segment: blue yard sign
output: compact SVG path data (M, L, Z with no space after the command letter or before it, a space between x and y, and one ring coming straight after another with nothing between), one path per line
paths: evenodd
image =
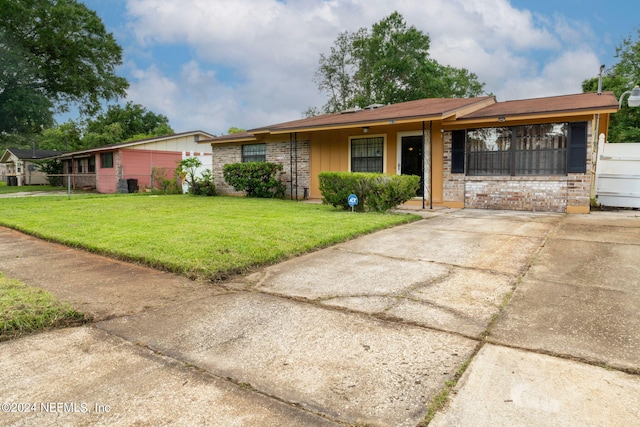
M358 197L354 194L350 194L348 197L348 203L352 210L353 211L354 206L358 205Z

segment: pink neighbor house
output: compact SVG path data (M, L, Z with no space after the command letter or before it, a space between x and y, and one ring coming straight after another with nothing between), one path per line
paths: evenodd
M121 193L136 192L143 189L160 188L162 179L172 179L178 162L182 160L182 153L196 152L203 155L210 155L211 149L202 145L198 145L198 140L212 138L211 134L201 131L193 131L82 150L66 153L57 157L63 164L63 185L67 185L69 179L73 188L94 188L100 193Z

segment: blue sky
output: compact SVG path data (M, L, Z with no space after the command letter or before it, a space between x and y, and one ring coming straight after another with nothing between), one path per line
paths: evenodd
M166 115L175 131L204 130L218 135L225 134L229 127L253 128L300 118L308 107L321 107L326 101L326 94L320 93L313 80L320 54L328 53L338 33L369 27L397 9L408 22L431 37L430 55L440 63L465 68L477 74L488 92L495 94L500 101L558 95L581 92L581 81L597 75L601 63L610 68L615 62L615 49L626 36L637 40L640 7L628 1L537 0L407 0L396 2L385 0L83 0L86 5L97 12L124 50L124 63L118 72L131 82L126 100L141 104L152 111Z

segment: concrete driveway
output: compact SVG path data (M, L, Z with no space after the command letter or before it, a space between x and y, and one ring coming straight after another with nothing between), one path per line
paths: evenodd
M202 425L237 426L345 425L416 426L424 419L431 401L466 363L468 367L453 391L449 405L439 412L430 425L444 426L513 425L640 425L640 262L640 214L636 212L598 212L585 216L497 211L445 210L423 213L425 220L380 232L269 267L220 286L197 282L33 239L9 230L0 229L0 272L48 290L95 317L87 326L43 333L0 344L0 380L2 404L0 425Z

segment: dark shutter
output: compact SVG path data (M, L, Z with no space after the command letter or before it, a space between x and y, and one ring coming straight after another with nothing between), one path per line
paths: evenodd
M586 173L587 147L587 122L581 122L579 123L569 123L569 147L567 171L569 173Z
M451 169L451 173L465 173L465 130L457 130L452 132L452 146Z

